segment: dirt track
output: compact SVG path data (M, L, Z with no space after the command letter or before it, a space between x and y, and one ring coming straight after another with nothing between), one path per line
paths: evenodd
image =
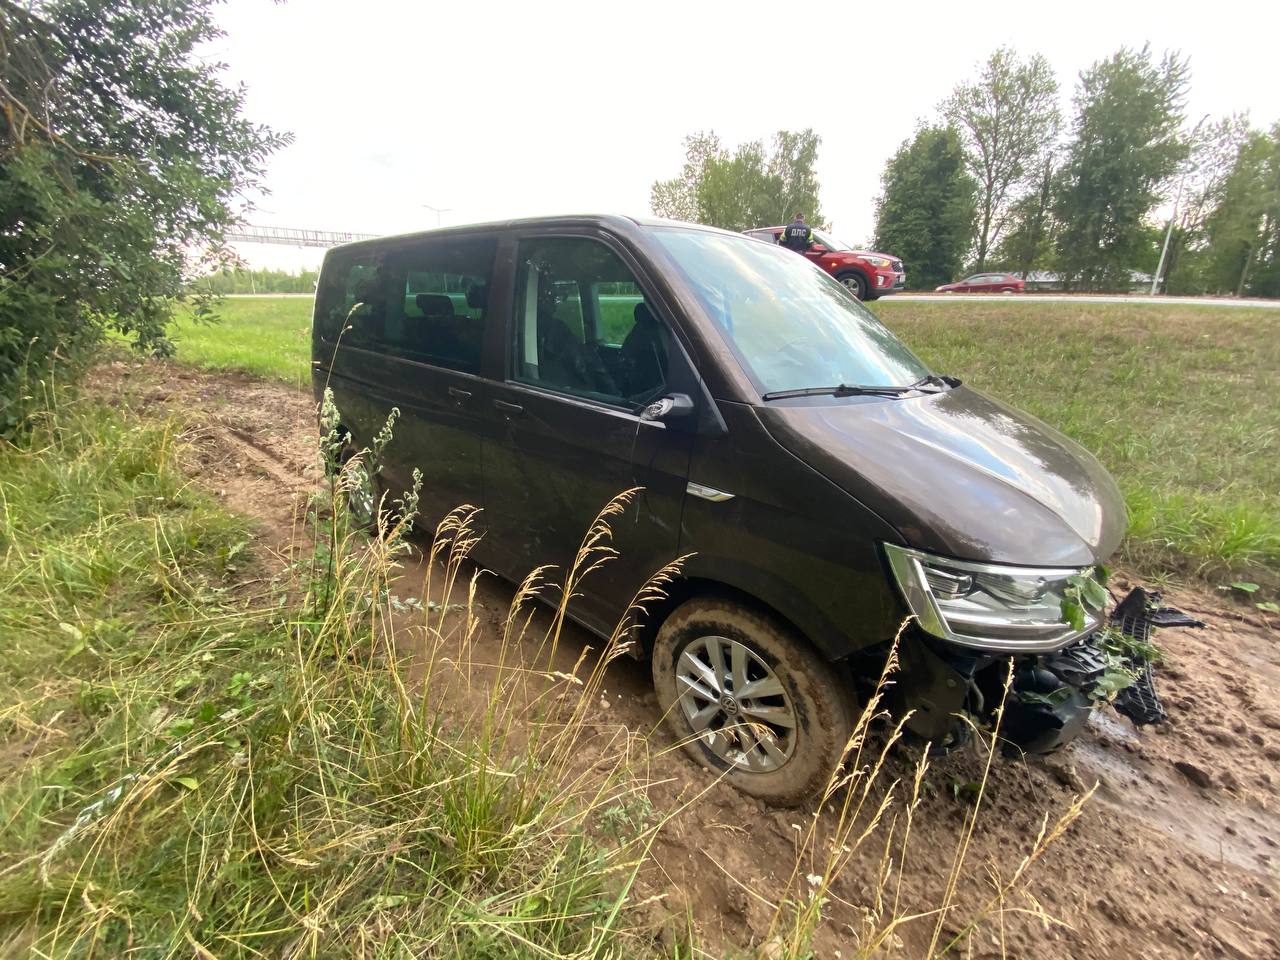
M968 941L964 956L1040 958L1278 958L1280 949L1280 622L1253 615L1202 591L1172 590L1167 600L1208 623L1208 629L1165 631L1158 638L1167 655L1158 682L1171 718L1166 726L1138 731L1112 711L1104 712L1087 736L1047 763L997 762L970 853L962 900L984 897L991 865L1007 875L1027 851L1047 812L1051 819L1085 788L1097 781L1100 788L1076 824L1035 869L1031 891L1061 926L1006 914L1004 946L989 931ZM197 480L236 510L260 521L259 556L286 556L294 539L296 507L315 483L314 415L309 394L243 376L206 374L167 364L118 363L102 369L94 388L142 409L157 407L195 419L190 437ZM662 835L654 854L660 866L640 883L643 896L667 895L653 907L655 927L693 914L703 936L729 956L759 945L768 910L750 893L775 891L790 871L802 811L773 812L719 784ZM954 789L979 778L980 758L963 751L934 760L903 875L903 908L924 911L939 901L966 805ZM607 718L639 731L651 731L657 714L645 666L621 659L609 668ZM836 956L846 923L856 927L875 862L868 858L865 873L851 868L836 886L818 956ZM658 785L649 794L655 807L672 804L683 791L705 785L706 773L670 754L657 762ZM482 578L478 602L496 624L509 605L512 589L493 576ZM922 949L918 931L907 927L898 956L913 957ZM595 639L571 629L568 659ZM907 773L912 758L902 749L893 760Z

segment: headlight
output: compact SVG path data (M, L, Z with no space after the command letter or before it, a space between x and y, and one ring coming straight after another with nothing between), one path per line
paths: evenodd
M1053 568L1019 567L954 560L885 543L886 556L907 605L924 630L947 641L967 647L1012 652L1040 652L1054 650L1093 630L1100 621L1101 611L1086 607L1085 630L1076 630L1063 621L1061 605L1071 577L1088 572L1089 568Z
M891 262L890 260L886 258L862 255L861 259L870 264L876 267L883 268L890 266Z

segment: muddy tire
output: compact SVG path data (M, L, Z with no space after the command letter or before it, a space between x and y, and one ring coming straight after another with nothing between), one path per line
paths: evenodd
M770 615L724 598L696 598L679 606L657 632L651 667L659 705L670 728L692 757L747 794L779 806L794 806L814 797L823 789L839 762L851 731L852 692L840 681L835 670L805 640Z
M386 511L385 486L377 472L369 469L367 455L355 464L350 464L356 453L354 448L349 447L343 452L342 463L343 480L348 511L355 526L378 538L383 534L378 515L379 504L383 511L383 524L387 521Z

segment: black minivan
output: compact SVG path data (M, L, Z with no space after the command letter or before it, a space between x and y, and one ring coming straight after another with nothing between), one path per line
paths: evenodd
M537 564L569 564L589 523L608 500L630 487L643 489L613 525L618 558L601 569L572 613L588 629L607 636L644 580L675 557L690 555L662 605L651 610L636 654L650 659L660 706L689 750L744 791L775 803L797 803L822 787L845 747L860 689L876 676L902 624L894 695L920 737L950 743L997 704L1012 660L1015 680L1003 727L1006 741L1027 752L1049 752L1075 735L1088 715L1089 640L1102 611L1065 623L1062 602L1072 578L1089 575L1119 544L1126 524L1113 480L1087 451L1043 423L930 369L835 280L803 258L750 237L688 224L610 216L577 216L509 221L360 242L333 249L325 258L315 305L312 370L317 397L328 384L353 445L366 446L394 406L402 415L375 482L393 498L423 472L420 523L427 528L460 503L482 506L478 561L515 581Z

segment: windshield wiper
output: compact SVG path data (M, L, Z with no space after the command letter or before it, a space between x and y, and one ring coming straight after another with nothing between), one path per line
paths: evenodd
M834 386L804 388L769 392L762 395L763 400L769 400L813 396L833 396L837 397L858 396L881 396L893 398L900 398L912 392L936 393L946 389L960 386L961 382L958 378L930 374L909 385L903 386L880 386L841 384Z
M944 389L954 387L959 385L959 381L954 378L946 377L930 374L912 383L908 389L917 390L928 392L939 392ZM926 387L934 387L935 389L926 391Z
M915 389L914 387L876 386L840 384L835 386L806 388L775 391L763 394L761 399L768 400L813 396L832 396L839 397L868 395L872 396L901 397Z

